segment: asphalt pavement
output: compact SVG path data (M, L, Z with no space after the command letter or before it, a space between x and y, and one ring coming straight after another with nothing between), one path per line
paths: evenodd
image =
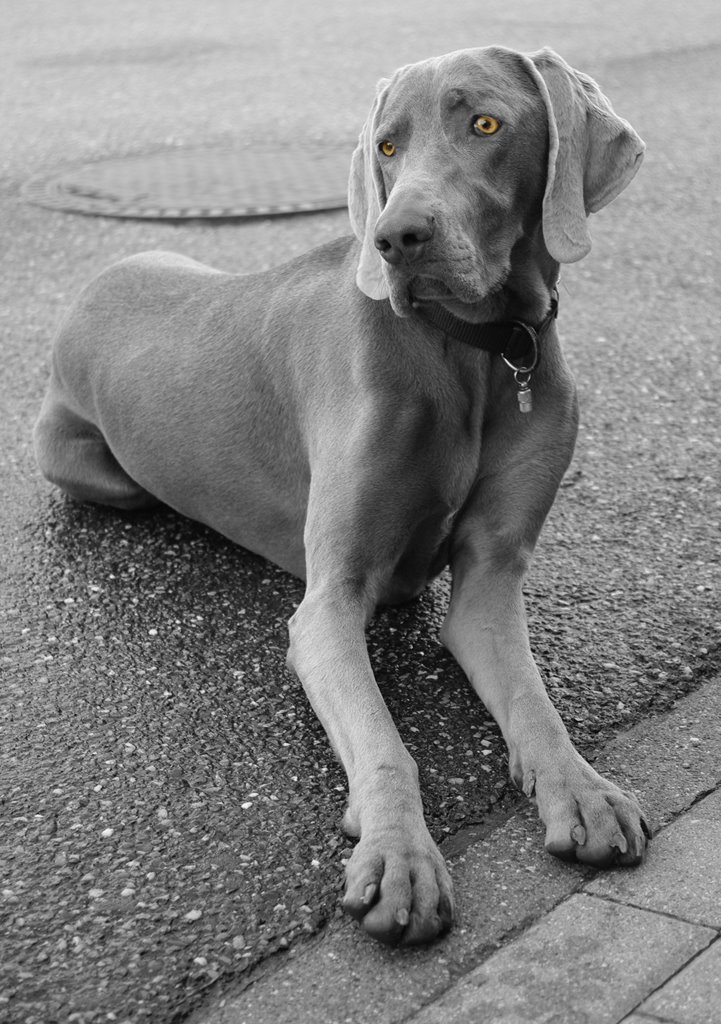
M0 712L2 916L0 920L0 1020L33 1022L170 1021L237 1008L237 1020L266 1020L242 1000L277 987L272 1020L300 1020L295 975L277 975L318 951L342 968L315 1006L317 1020L345 1020L327 994L352 975L362 981L345 1014L351 1021L402 1020L456 991L456 980L486 968L491 942L506 948L576 899L638 905L634 894L600 892L588 875L542 857L540 828L507 781L507 761L497 730L436 640L449 586L444 578L412 607L380 614L368 631L371 654L385 697L419 765L429 826L454 864L461 901L460 946L404 956L365 944L337 910L348 843L339 830L345 781L296 681L285 671L286 622L303 593L298 580L165 510L136 517L68 503L38 476L29 437L46 383L51 336L71 298L96 271L131 252L165 247L239 273L269 266L349 230L346 212L214 224L130 221L63 214L23 203L20 188L33 175L102 157L297 135L349 151L370 105L376 80L403 63L461 47L497 43L529 51L549 44L575 66L592 74L649 145L644 165L628 191L592 221L593 253L563 273L559 329L581 393L582 425L576 457L543 534L527 589L533 646L550 692L580 749L595 758L628 735L649 760L660 751L665 804L634 767L631 783L651 801L657 830L716 785L719 748L711 734L695 735L710 761L708 774L676 801L672 782L695 759L677 745L643 744L669 710L709 689L721 666L719 332L718 174L721 140L716 130L721 34L715 4L493 2L317 4L121 0L110 9L87 0L40 5L7 0L0 40L0 355L0 476ZM493 892L463 865L491 874L521 846L532 851L535 872L519 868ZM499 920L492 937L462 946L468 920ZM673 884L653 856L640 877L660 890ZM568 1012L550 996L549 1020L584 1019L576 1005ZM687 1024L701 1021L648 1005L638 1012ZM718 920L682 916L689 928L718 929ZM676 972L703 953L690 939ZM678 852L675 870L687 870L692 841ZM413 989L412 959L429 982ZM625 1015L652 997L650 989L622 1010ZM700 821L715 821L713 803L700 811ZM639 930L628 960L647 942Z
M655 833L644 865L635 870L600 872L549 860L542 847L535 817L526 811L515 814L485 838L450 859L453 878L463 909L459 926L442 941L425 950L384 950L358 932L334 922L312 942L269 961L251 982L216 992L187 1024L399 1024L578 1024L719 1024L721 1000L721 858L721 679L714 679L680 701L670 712L643 722L612 740L597 756L597 768L632 784L651 816Z

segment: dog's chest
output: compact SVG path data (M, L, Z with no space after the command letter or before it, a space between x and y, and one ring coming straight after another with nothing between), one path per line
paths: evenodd
M463 470L435 480L435 487L419 497L413 512L406 521L398 552L382 603L401 603L417 596L448 564L453 530L464 505L477 480L479 448L469 449Z
M381 599L381 603L388 604L404 603L416 597L445 567L448 563L451 533L455 515L448 514L442 518L429 517L418 524L408 538L408 543L396 564Z

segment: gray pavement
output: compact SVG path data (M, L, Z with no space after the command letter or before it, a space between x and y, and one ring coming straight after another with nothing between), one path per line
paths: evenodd
M595 766L613 776L628 778L657 826L647 859L640 869L599 873L550 862L539 842L539 825L526 813L518 814L451 863L462 916L460 927L435 947L418 951L384 951L341 924L333 924L322 938L304 950L286 955L243 992L220 994L190 1019L190 1024L384 1024L466 1024L483 1021L506 1024L615 1024L628 1020L664 1021L668 1024L717 1024L721 1017L721 855L721 679L715 679L680 701L671 712L619 735L600 753Z
M0 890L0 1020L4 1023L175 1021L201 1008L210 1018L237 1005L248 1020L297 1020L306 1009L319 1020L402 1020L452 996L456 984L572 900L608 904L589 873L544 857L534 813L509 789L503 741L436 638L449 587L444 578L413 607L381 614L368 631L371 654L384 694L420 769L429 826L451 860L461 899L461 922L443 946L408 954L371 947L337 911L347 842L339 832L345 782L298 686L285 670L286 622L303 593L299 582L179 517L163 512L136 518L66 503L38 477L29 436L45 385L50 338L67 304L92 274L116 259L150 247L171 249L240 273L266 267L349 230L345 212L214 225L134 222L67 215L23 204L20 187L32 175L101 157L303 133L323 147L351 147L378 78L406 62L460 47L494 42L530 51L546 44L595 77L649 144L644 166L628 192L592 221L593 253L564 272L560 329L581 392L582 428L574 463L544 532L527 590L533 645L550 692L584 754L607 758L610 772L642 793L658 830L718 783L717 706L683 718L687 690L708 694L721 666L719 413L721 272L717 239L721 137L709 128L717 119L721 34L715 4L509 0L324 4L120 0L111 7L84 0L43 5L5 0L0 38L0 483ZM672 999L702 997L713 945L668 985L626 992L625 1006L664 1015ZM663 830L640 877L666 895L681 887L664 875ZM705 828L682 818L673 863L687 878L699 879L685 859ZM643 947L642 918L659 910L639 904L637 949ZM655 717L678 701L679 720ZM295 974L308 956L310 988ZM718 926L680 915L692 929Z

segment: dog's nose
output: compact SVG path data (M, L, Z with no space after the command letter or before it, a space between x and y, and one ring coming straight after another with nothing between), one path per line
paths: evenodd
M383 258L389 263L395 265L416 260L422 255L435 230L435 222L433 216L420 211L414 212L400 210L388 217L382 216L376 228L374 243Z

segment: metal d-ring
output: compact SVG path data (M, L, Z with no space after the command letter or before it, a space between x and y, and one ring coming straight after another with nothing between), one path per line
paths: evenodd
M505 363L514 373L530 375L538 364L539 358L538 340L536 332L531 326L520 321L513 321L514 330L522 330L530 337L532 356L530 365L518 365L514 363L506 356L505 352L501 353L501 357Z

